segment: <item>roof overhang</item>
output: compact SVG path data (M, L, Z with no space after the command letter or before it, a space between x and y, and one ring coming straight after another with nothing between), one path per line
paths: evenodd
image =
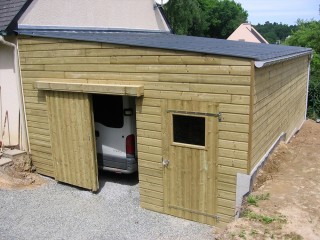
M40 81L34 82L34 87L39 90L54 91L72 92L76 92L96 94L102 94L117 95L130 96L139 97L144 95L144 87L141 85L129 85L107 84L101 84L79 83L72 83L60 82Z
M260 68L261 68L278 63L299 57L305 56L308 55L312 55L312 51L306 51L308 52L297 53L299 54L294 54L277 58L272 59L263 61L255 61L255 67Z

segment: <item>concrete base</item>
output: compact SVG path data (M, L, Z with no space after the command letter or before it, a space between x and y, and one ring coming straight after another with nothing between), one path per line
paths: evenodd
M12 159L12 160L17 158L26 154L26 153L27 152L16 149L5 149L3 153L3 157L7 158Z
M0 166L3 166L12 162L12 159L8 158L6 158L2 157L1 159L0 157Z

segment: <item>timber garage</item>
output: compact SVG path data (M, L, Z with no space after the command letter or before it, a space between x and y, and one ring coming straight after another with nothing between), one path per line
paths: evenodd
M92 95L99 94L135 97L137 148L141 207L158 212L213 225L222 225L231 221L237 214L243 195L249 191L251 178L272 149L280 139L288 140L300 127L305 120L308 78L311 50L304 48L231 41L196 37L180 36L168 33L110 32L19 30L19 49L28 133L33 161L39 173L53 177L59 181L96 191L98 187L97 174L97 159L92 112Z

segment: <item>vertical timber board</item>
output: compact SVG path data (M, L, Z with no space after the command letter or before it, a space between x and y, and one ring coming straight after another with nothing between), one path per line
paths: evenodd
M89 94L81 93L58 92L50 91L46 94L47 98L49 120L53 159L55 168L55 180L60 181L94 191L98 190L97 163L95 149L95 139L93 133L92 108Z
M200 149L187 146L178 146L173 143L173 132L172 114L166 111L167 109L181 111L190 111L208 113L215 113L217 108L213 103L194 101L168 100L163 100L161 105L163 114L162 116L163 132L163 158L170 161L169 166L164 168L164 207L165 213L187 219L212 225L216 224L215 216L216 212L216 170L217 148L217 119L214 117L203 116L206 122L205 126L206 148Z

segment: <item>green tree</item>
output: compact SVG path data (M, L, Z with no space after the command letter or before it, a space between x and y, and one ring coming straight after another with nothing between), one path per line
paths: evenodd
M310 21L306 21L298 20L298 27L296 31L292 33L292 35L287 39L286 44L291 45L297 46L308 47L313 49L313 57L311 62L309 91L308 108L308 113L310 117L315 118L320 117L320 21L316 21L314 20Z
M242 8L241 4L237 3L232 0L217 0L219 1L214 1L210 7L207 11L207 20L209 24L207 35L211 37L217 38L221 38L225 39L228 38L231 33L242 23L246 22L248 17L248 13Z
M274 44L275 43L279 40L283 43L287 37L291 34L291 32L297 29L297 25L290 25L279 23L272 23L268 21L263 24L258 24L254 26L257 31L270 43Z
M164 8L169 21L175 33L179 34L197 36L201 36L221 38L227 38L239 25L247 20L248 15L246 11L242 8L240 4L236 3L232 0L171 0Z
M203 36L205 31L207 27L206 21L199 3L197 0L170 0L164 9L171 26L176 34L184 35Z

